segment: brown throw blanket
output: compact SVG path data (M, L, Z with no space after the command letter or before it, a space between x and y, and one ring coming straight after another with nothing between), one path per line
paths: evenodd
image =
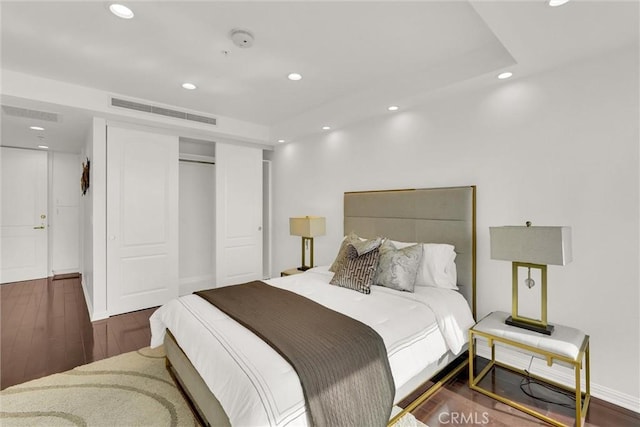
M386 426L390 416L395 390L384 343L381 337L370 327L345 315L338 313L295 293L254 281L245 284L218 288L195 293L210 302L265 341L293 366L301 382L312 424L316 426Z

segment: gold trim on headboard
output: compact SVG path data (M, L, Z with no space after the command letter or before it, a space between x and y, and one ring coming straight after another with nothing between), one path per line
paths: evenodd
M476 285L477 263L477 243L476 214L476 207L477 187L474 185L472 185L472 210L473 208L472 217L472 294L473 292L472 300L472 313L475 321L477 321L477 292Z
M346 192L343 194L351 194L368 193L372 193L393 192L402 192L411 191L415 191L418 189L411 188L409 189L403 189L383 190L372 190L358 191Z

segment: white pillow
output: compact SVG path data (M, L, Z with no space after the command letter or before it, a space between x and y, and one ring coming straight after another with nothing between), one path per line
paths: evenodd
M441 244L425 243L423 246L423 254L421 263L417 273L415 286L429 286L457 290L457 274L455 262L456 255L454 246L449 244ZM412 243L391 241L398 249L417 244Z

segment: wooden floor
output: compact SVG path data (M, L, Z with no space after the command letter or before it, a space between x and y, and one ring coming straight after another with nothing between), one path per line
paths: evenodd
M0 285L1 372L0 385L2 389L15 384L70 369L76 366L148 346L150 340L149 317L155 309L149 309L112 317L106 320L90 323L79 278L59 280L40 280ZM473 425L523 427L547 424L467 388L467 369L460 374L412 413L429 427L462 426ZM486 380L493 383L483 385L509 395L515 400L537 407L548 415L572 425L572 410L528 398L519 388L521 377L500 369ZM614 427L640 426L640 415L597 399L592 399L586 426Z
M45 279L0 285L0 329L1 333L0 350L0 389L33 379L71 369L77 366L141 348L149 345L150 335L148 319L155 309L149 309L94 322L90 322L79 278L60 280Z
M512 427L545 426L549 424L527 414L472 390L468 386L468 368L465 368L460 374L411 413L430 427L479 425ZM509 398L570 426L574 424L575 409L547 403L531 398L524 394L520 388L522 377L499 367L494 374L489 374L481 383L482 387ZM586 427L640 427L640 415L631 411L592 397L585 424ZM570 399L539 386L532 386L531 390L537 395L554 402L573 403ZM420 390L399 404L405 406L418 396L424 390ZM480 357L477 363L478 370L482 369L489 361ZM432 384L428 383L423 387L426 388Z

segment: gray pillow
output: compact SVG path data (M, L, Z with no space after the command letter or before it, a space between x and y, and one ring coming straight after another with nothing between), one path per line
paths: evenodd
M414 288L417 274L423 254L423 248L422 244L418 244L398 249L389 240L385 240L379 249L379 261L374 281L374 284L402 291L414 292Z
M370 288L373 283L379 256L379 251L377 247L361 255L357 256L357 251L352 244L347 245L349 254L354 256L349 256L344 264L334 275L330 282L330 284L355 290L364 294L368 294L371 292Z

